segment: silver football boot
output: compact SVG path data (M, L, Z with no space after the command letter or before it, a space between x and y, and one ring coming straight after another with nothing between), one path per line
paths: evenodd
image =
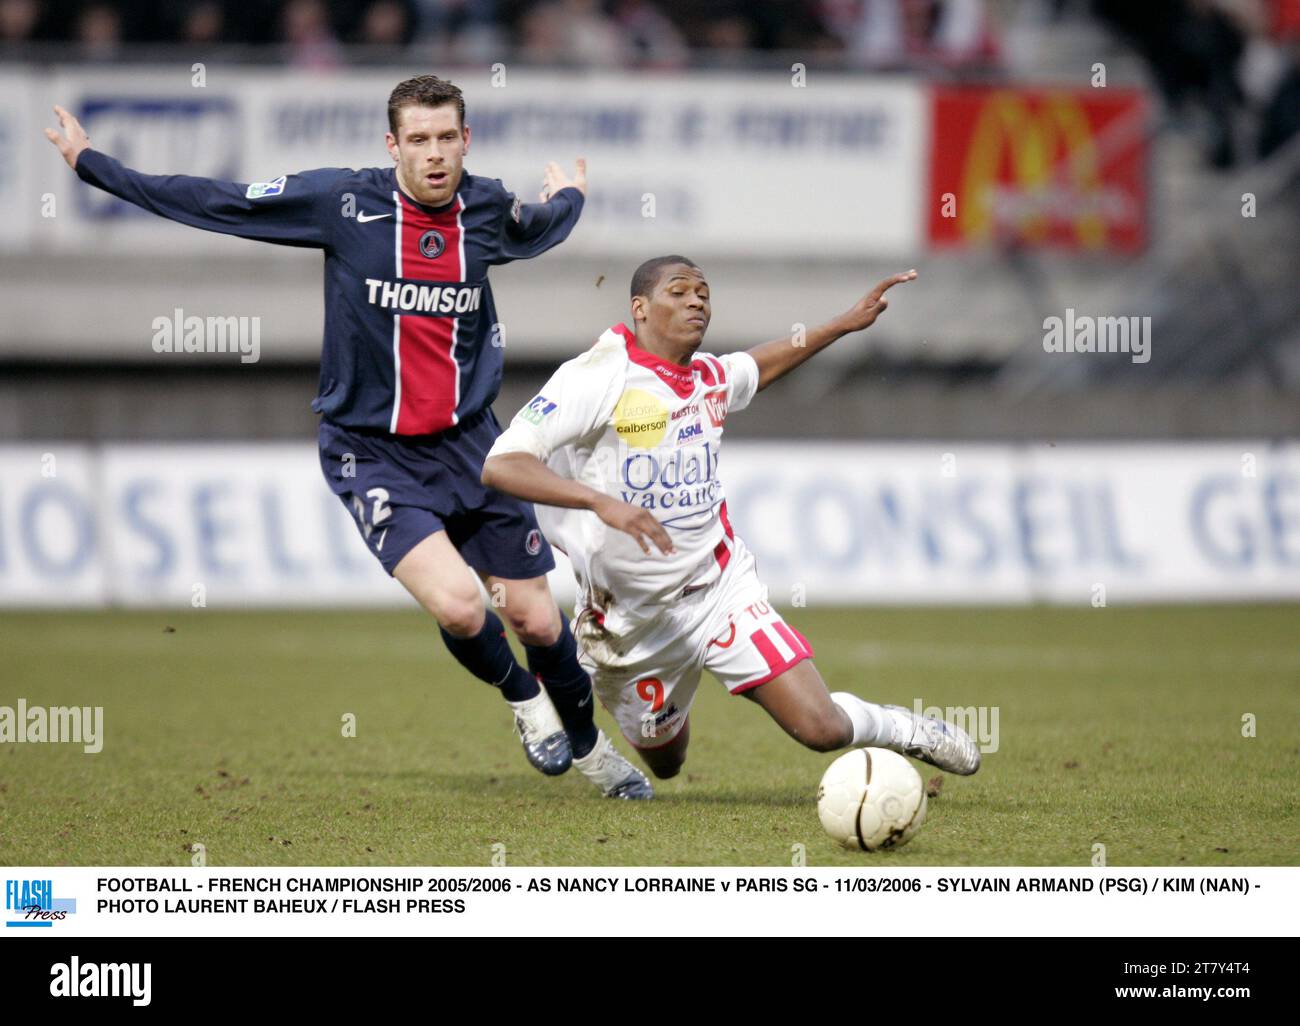
M568 737L544 686L535 697L519 702L508 702L515 714L515 729L530 765L546 775L561 775L569 769L573 761Z
M937 718L920 716L902 706L884 705L893 715L893 735L889 744L882 746L930 764L950 773L961 775L972 775L980 768L981 758L978 746L962 729Z

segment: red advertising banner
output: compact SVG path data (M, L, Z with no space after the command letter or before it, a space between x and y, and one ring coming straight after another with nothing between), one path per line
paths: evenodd
M1146 246L1147 104L1142 91L1122 89L1027 89L982 87L933 89L928 236L933 246L1005 245L1046 246L1085 251L1137 252Z

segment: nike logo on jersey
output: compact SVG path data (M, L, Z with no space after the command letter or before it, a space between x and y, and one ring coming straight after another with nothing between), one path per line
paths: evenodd
M359 223L365 223L380 219L392 217L393 213L388 213L373 215L368 215L362 212L358 212L356 219Z

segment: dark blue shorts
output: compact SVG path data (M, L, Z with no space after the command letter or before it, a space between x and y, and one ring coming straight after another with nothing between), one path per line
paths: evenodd
M322 419L318 432L321 467L330 487L352 513L367 545L389 574L414 545L442 529L469 566L479 572L510 579L528 579L544 575L556 565L550 547L542 535L531 504L483 487L480 478L483 463L501 429L490 408L439 434L423 436L397 436L381 431L347 429Z

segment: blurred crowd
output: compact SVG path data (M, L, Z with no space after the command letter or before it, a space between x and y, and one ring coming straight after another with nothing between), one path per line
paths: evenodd
M768 50L840 51L859 64L884 65L932 61L958 64L989 61L997 52L985 0L333 0L280 0L253 5L222 0L0 0L0 41L62 42L78 45L82 58L112 58L125 44L280 44L297 64L326 65L365 58L365 51L433 43L468 59L480 59L505 47L529 59L560 64L617 66L628 63L672 68L689 65L692 51L707 50L725 61L726 54Z
M1055 23L1071 18L1106 28L1112 41L1141 56L1173 122L1204 136L1208 164L1225 169L1255 156L1267 156L1300 130L1300 0L329 0L268 0L258 4L213 0L0 0L0 58L20 58L33 43L80 60L119 60L128 48L187 46L186 56L207 47L276 46L275 60L295 66L321 68L391 59L396 51L414 48L421 56L453 64L500 60L503 56L559 66L675 68L747 64L767 50L830 57L841 66L984 74L1015 62L1016 21L1034 21L1051 33Z
M1300 130L1300 0L1092 0L1094 13L1142 56L1172 118L1204 136L1207 162L1213 167L1226 170L1254 156L1269 157Z

